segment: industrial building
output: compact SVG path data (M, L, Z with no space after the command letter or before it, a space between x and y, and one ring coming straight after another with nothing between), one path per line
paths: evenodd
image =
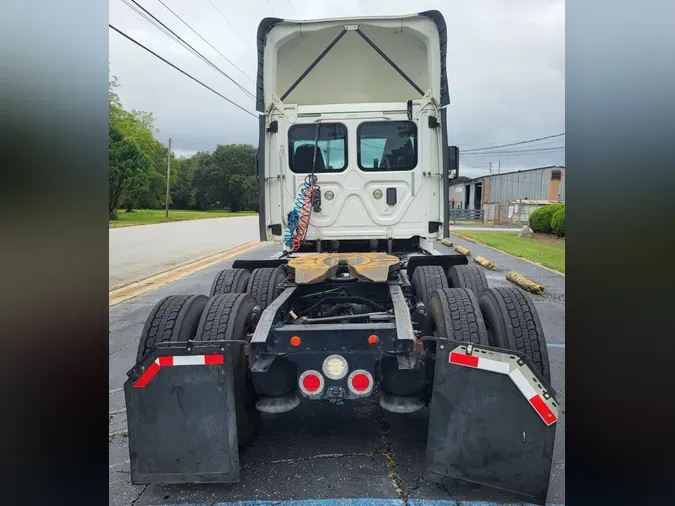
M565 201L565 166L549 166L506 173L484 176L450 186L449 194L451 214L453 209L474 210L482 210L481 219L499 224L511 223L515 224L526 223L530 213L539 206Z

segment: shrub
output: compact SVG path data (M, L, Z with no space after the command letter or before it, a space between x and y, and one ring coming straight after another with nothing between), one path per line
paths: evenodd
M555 234L559 237L565 237L565 207L563 206L554 212L551 222L552 229Z
M564 208L564 204L551 204L539 208L532 212L529 218L529 225L533 232L538 233L553 233L552 225L551 223L553 215L559 208Z

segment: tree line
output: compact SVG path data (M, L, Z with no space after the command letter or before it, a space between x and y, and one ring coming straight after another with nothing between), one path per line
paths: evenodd
M155 127L156 119L152 113L134 110L128 111L122 106L119 96L115 91L120 85L114 76L109 83L109 219L116 219L119 212L132 212L136 209L160 209L165 207L166 180L168 156L171 156L170 187L170 207L176 209L191 209L195 210L226 209L232 211L257 210L258 200L258 190L256 174L256 148L251 145L241 144L219 145L214 152L201 151L190 157L177 157L154 136L160 131Z

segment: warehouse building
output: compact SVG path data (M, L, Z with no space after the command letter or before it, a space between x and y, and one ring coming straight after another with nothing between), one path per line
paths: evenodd
M483 210L481 218L485 221L490 221L497 224L510 223L517 224L526 223L530 213L535 209L544 205L565 201L565 168L561 166L548 166L539 168L528 169L515 172L485 176L450 186L449 194L451 214L453 209L472 210Z

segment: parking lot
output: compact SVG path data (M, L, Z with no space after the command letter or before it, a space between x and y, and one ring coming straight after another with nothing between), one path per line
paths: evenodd
M245 504L283 504L287 501L307 500L299 504L309 505L313 499L344 499L330 504L469 504L479 501L503 502L501 497L468 488L446 490L423 480L428 413L426 409L412 415L396 415L382 411L376 399L345 403L341 406L324 403L301 404L299 408L282 415L264 416L260 434L253 446L242 452L240 460L242 468L241 483L230 485L132 486L130 482L123 386L127 371L134 363L137 344L146 317L155 303L167 295L184 293L207 294L216 272L231 265L229 261L208 268L157 289L110 307L109 327L109 501L111 505L224 504L250 501ZM552 385L561 404L548 500L548 504L563 504L565 500L564 465L565 403L564 359L565 351L564 326L565 304L564 277L540 267L456 237L450 237L455 242L470 249L474 255L483 255L497 264L497 271L485 271L490 286L512 285L503 277L508 270L515 270L546 287L545 295L532 295L539 313L549 345ZM278 246L264 244L239 258L267 258L278 251ZM451 250L439 245L445 254Z

